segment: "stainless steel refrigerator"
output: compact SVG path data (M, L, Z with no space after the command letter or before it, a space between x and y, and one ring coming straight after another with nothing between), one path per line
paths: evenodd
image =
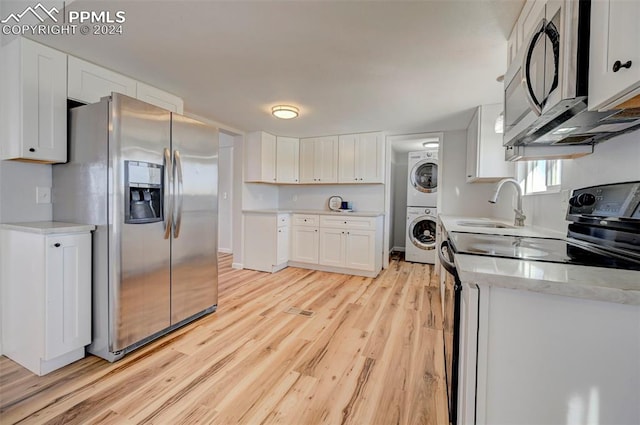
M218 130L202 123L120 94L114 93L100 102L71 109L69 119L69 163L53 166L53 220L93 224L97 226L93 239L93 339L88 351L109 361L116 361L127 353L168 332L217 309L217 232Z

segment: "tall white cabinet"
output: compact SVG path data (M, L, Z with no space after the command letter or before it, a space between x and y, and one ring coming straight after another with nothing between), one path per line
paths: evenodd
M85 355L84 347L91 342L91 232L95 226L53 222L35 222L31 223L4 224L0 226L0 257L2 322L2 342L3 354L38 375L43 375L81 358Z
M18 38L2 48L2 77L0 81L0 159L17 159L47 163L66 162L67 158L67 55L58 51L24 38Z

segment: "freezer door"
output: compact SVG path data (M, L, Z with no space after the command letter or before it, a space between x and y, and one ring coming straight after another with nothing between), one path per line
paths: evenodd
M112 184L109 188L109 260L110 337L110 351L115 352L130 346L170 326L170 236L165 230L165 221L171 221L167 202L170 198L168 191L170 184L165 178L172 165L165 163L170 157L171 116L170 112L129 97L113 93L111 101L109 135L109 166ZM162 187L162 203L149 204L144 208L156 211L160 208L163 221L125 223L126 210L145 197L144 193L159 182Z
M171 322L175 324L216 304L218 291L217 254L217 213L218 169L218 134L217 129L191 119L173 113L172 135L175 205L172 247Z

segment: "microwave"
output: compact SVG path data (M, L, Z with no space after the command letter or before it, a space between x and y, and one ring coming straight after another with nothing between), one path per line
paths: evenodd
M589 49L591 0L549 0L536 19L537 24L533 32L522 46L505 74L504 87L504 145L508 147L562 145L590 145L637 126L639 122L615 110L603 112L587 110L589 71ZM508 156L513 149L507 149L506 160L518 159ZM560 155L557 157L573 157Z

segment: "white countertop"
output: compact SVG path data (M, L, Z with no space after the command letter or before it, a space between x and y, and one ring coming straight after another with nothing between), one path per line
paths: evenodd
M89 232L95 230L95 225L70 223L65 222L45 221L38 222L8 223L0 224L0 228L5 229L46 235L53 234L78 233Z
M455 262L461 283L493 286L588 299L636 305L640 305L640 271L635 271L555 263L463 254L456 254ZM476 221L481 219L465 217L440 216L441 221L447 231L459 231L476 233L542 237L554 237L563 239L564 235L554 231L533 227L527 227L515 229L493 228L477 228L457 225L457 221ZM505 222L499 219L484 219Z
M375 217L384 215L384 212L364 211L358 211L346 212L326 210L297 210L275 209L258 209L256 210L243 210L243 213L254 214L277 214L281 213L296 214L327 215L353 216L366 217Z

